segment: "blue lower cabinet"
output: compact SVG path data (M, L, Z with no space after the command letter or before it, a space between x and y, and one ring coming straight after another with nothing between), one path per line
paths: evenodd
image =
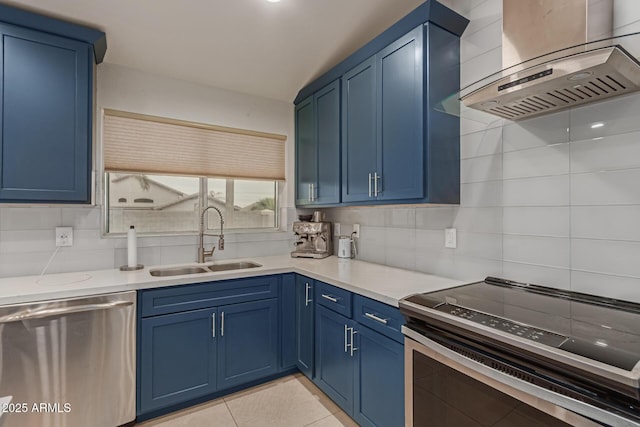
M298 275L296 278L296 298L295 302L296 316L296 365L300 371L310 379L314 377L314 291L314 280L307 277Z
M353 417L354 385L354 369L357 351L352 354L350 344L352 337L351 332L355 322L337 313L318 305L316 309L316 373L314 381L325 393L347 413Z
M151 411L179 403L215 392L217 388L216 373L217 350L214 326L217 309L203 309L142 319L140 330L139 367L140 371L139 380L139 413Z
M219 318L218 359L218 388L223 389L249 382L276 373L278 369L278 299L269 299L218 307Z
M360 326L357 330L355 342L357 356L355 382L354 411L353 417L360 426L381 427L404 426L404 346L397 342L366 327Z

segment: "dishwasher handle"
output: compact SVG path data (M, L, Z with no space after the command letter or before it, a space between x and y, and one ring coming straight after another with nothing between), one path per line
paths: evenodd
M115 301L114 302L87 304L75 306L48 308L41 309L33 311L27 310L13 314L7 315L0 317L0 324L27 320L38 319L89 311L103 310L134 305L132 301Z

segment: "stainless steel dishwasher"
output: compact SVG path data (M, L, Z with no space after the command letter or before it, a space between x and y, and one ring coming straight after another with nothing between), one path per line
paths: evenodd
M0 427L40 426L45 427L115 427L135 420L135 334L136 292L124 292L97 296L15 305L0 306Z

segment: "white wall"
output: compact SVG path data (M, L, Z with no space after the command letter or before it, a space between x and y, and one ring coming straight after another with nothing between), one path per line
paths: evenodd
M488 123L461 119L461 206L426 206L331 209L327 212L328 217L343 224L343 234L349 231L352 223L361 223L360 259L467 280L478 280L490 275L640 302L640 93L543 117L515 123L496 119ZM501 69L502 0L449 0L443 2L472 20L461 40L461 78L464 86ZM640 3L635 0L615 0L617 34L640 25ZM458 229L458 249L444 249L444 230L447 226ZM600 121L606 125L594 130L590 125Z
M281 195L282 205L283 229L291 230L289 223L296 213L293 207L293 104L267 99L158 76L111 64L100 64L97 71L97 178L101 177L100 135L102 110L107 108L225 126L242 128L287 135L286 152L286 184ZM0 206L0 277L40 274L55 250L54 230L56 226L74 226L74 246L60 249L49 266L48 272L82 271L118 267L126 262L126 238L102 238L102 207L17 207ZM292 243L291 231L274 232L226 234L225 251L215 253L214 259L222 259L268 255L290 252ZM192 262L196 259L197 236L139 238L139 261L146 265ZM95 200L101 205L102 193L99 184Z

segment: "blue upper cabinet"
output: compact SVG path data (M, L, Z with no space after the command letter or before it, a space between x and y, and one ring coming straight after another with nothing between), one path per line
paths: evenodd
M336 81L323 88L296 106L295 112L296 134L296 205L300 206L313 205L328 205L340 203L340 81Z
M301 90L295 102L298 106L302 100L339 76L342 82L342 138L341 179L342 205L358 205L392 203L459 203L460 191L459 170L459 118L439 112L439 103L459 92L459 38L468 23L466 19L433 0L428 0L412 12L325 74Z
M343 109L342 184L342 199L344 203L367 200L371 199L373 188L373 179L377 164L376 117L376 65L375 56L351 70L343 76L344 91L342 100L343 104Z
M98 56L102 57L106 48L103 33L0 5L0 100L0 202L87 203L91 202L93 62ZM96 53L94 42L99 43L101 52Z

